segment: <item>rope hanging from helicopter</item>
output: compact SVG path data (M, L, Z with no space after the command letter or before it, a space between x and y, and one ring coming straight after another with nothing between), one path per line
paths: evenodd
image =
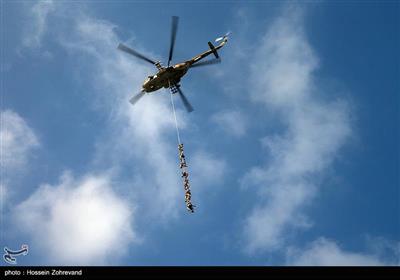
M175 107L173 99L173 94L172 91L170 95L171 99L172 110L173 112L174 118L176 130L177 135L178 145L182 144L181 143L180 137L179 130L177 122L176 112L175 111Z
M187 210L193 213L194 211L194 206L191 201L191 192L190 188L189 175L186 159L184 152L184 146L182 142L181 142L178 124L177 121L176 112L174 103L173 96L178 90L176 85L172 85L171 87L170 85L170 92L171 104L174 117L175 124L178 144L178 151L180 164L179 166L181 170L181 176L183 180L183 184L185 192L185 202Z

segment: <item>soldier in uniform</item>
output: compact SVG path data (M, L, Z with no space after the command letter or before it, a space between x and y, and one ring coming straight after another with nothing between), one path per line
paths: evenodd
M190 212L194 213L194 208L195 206L193 204L189 203L187 204L187 208Z

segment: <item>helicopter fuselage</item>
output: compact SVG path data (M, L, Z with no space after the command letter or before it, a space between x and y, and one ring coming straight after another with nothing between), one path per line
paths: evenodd
M180 80L187 72L189 68L191 63L186 62L180 63L173 66L167 67L163 67L154 75L147 78L142 85L143 91L148 92L152 92L164 87L164 88L168 88L172 85L178 84Z

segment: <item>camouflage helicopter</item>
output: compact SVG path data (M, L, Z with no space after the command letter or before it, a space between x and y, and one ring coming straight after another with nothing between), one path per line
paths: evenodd
M169 88L172 94L178 93L187 111L189 112L193 111L193 108L185 96L180 88L180 81L190 68L220 63L221 60L217 52L217 50L223 47L227 41L229 33L228 33L221 37L216 39L215 42L221 42L215 47L211 42L207 42L210 49L186 61L170 66L173 54L176 36L178 25L179 17L173 15L172 22L170 46L167 67L162 66L160 62L151 59L145 56L121 43L118 45L118 49L132 55L156 66L158 71L155 75L149 76L144 82L142 86L142 90L136 95L129 100L131 104L134 104L147 93L153 92L158 90L161 88ZM216 57L206 61L200 61L212 53Z

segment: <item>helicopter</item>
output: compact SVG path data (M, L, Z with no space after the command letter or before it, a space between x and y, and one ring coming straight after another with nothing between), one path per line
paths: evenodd
M166 67L162 66L161 62L149 58L129 47L119 42L117 49L134 56L155 66L159 71L154 75L148 76L143 83L141 91L130 99L129 102L133 105L146 94L156 91L162 88L169 88L172 94L178 93L187 111L192 112L193 108L182 91L179 83L182 77L187 73L190 68L215 64L222 62L217 51L225 45L228 39L229 32L223 36L216 39L215 42L221 42L215 47L209 40L208 45L210 49L190 59L180 63L171 66L177 30L178 28L179 17L173 15L172 20L171 35L168 62ZM200 61L211 54L213 54L216 58L204 61Z

